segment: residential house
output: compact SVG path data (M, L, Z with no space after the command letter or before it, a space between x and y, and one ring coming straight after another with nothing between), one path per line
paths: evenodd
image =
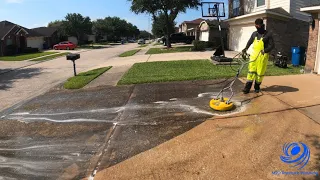
M179 32L179 27L175 27L175 33L179 33L180 31Z
M217 47L218 46L221 44L221 37L219 29L219 22L216 20L205 20L207 21L202 21L199 26L199 40L208 42L209 41L213 43L213 46ZM222 35L224 42L225 48L227 48L228 40L227 42L228 30L228 25L226 22L222 21L221 24Z
M44 36L44 43L47 48L52 48L55 44L59 43L60 39L58 32L58 27L41 27L32 29L33 30Z
M229 47L231 50L240 51L245 48L247 42L251 36L252 32L256 31L254 24L255 19L259 18L263 18L267 30L273 33L276 48L272 53L282 52L285 55L291 56L291 47L296 46L300 46L307 47L308 41L310 16L306 13L300 12L300 8L306 6L315 1L318 2L318 0L307 0L309 1L301 0L229 0L229 18L227 21L229 24Z
M309 41L307 51L307 55L305 67L305 71L308 72L313 72L319 74L320 74L320 30L319 32L320 24L320 2L313 6L301 8L301 11L310 14L312 18L312 20L310 24L309 33Z
M3 56L9 54L13 54L23 52L24 49L28 47L42 49L43 43L43 35L40 34L35 31L26 28L13 23L8 21L1 21L0 24L0 56Z
M182 22L181 27L181 32L184 32L186 35L191 36L195 36L195 39L198 39L199 37L199 24L206 19L199 18L191 21L186 21Z
M96 43L96 35L87 35L87 38L89 42Z
M182 24L180 24L179 27L179 32L182 32Z

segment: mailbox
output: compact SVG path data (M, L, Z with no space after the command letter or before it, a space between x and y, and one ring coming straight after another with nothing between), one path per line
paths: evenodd
M78 59L80 59L80 54L69 54L66 56L67 60L71 60L73 62L74 76L76 76L77 75L76 70L76 66L75 61Z
M67 56L67 60L71 60L74 61L78 59L80 59L80 54L68 54Z

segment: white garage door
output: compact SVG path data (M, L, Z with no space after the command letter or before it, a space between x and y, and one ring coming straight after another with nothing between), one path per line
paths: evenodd
M44 49L43 48L44 38L42 37L29 37L31 38L27 38L27 47L38 48L40 50Z
M204 31L200 33L200 39L199 37L200 41L209 41L209 32L208 31Z
M239 25L235 26L230 26L229 42L229 46L231 50L238 51L240 52L241 51L246 47L246 45L252 34L256 29L254 26L250 25ZM252 45L248 51L250 53L252 50Z

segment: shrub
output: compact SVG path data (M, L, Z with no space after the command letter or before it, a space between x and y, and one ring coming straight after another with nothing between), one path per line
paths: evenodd
M191 49L194 51L204 51L206 47L206 42L202 41L195 40L193 43L194 47Z
M214 41L210 41L206 42L206 48L215 48L216 44Z
M16 45L9 45L7 46L6 47L6 55L10 56L13 55L17 54L17 51L18 49Z
M26 47L28 48L24 48L22 51L22 53L27 53L25 54L32 53L36 53L40 51L38 50L40 49L36 48Z

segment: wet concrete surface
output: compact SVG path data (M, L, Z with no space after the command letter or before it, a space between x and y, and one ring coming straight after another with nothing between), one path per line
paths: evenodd
M26 103L1 112L0 131L0 177L16 179L77 179L92 176L98 171L115 165L140 153L146 151L190 130L213 116L224 115L217 113L210 109L209 102L225 84L220 81L203 81L199 82L189 82L167 83L114 87L102 87L90 89L73 91L63 90L53 90ZM238 81L234 87L237 93L243 85ZM238 107L236 111L242 108Z

